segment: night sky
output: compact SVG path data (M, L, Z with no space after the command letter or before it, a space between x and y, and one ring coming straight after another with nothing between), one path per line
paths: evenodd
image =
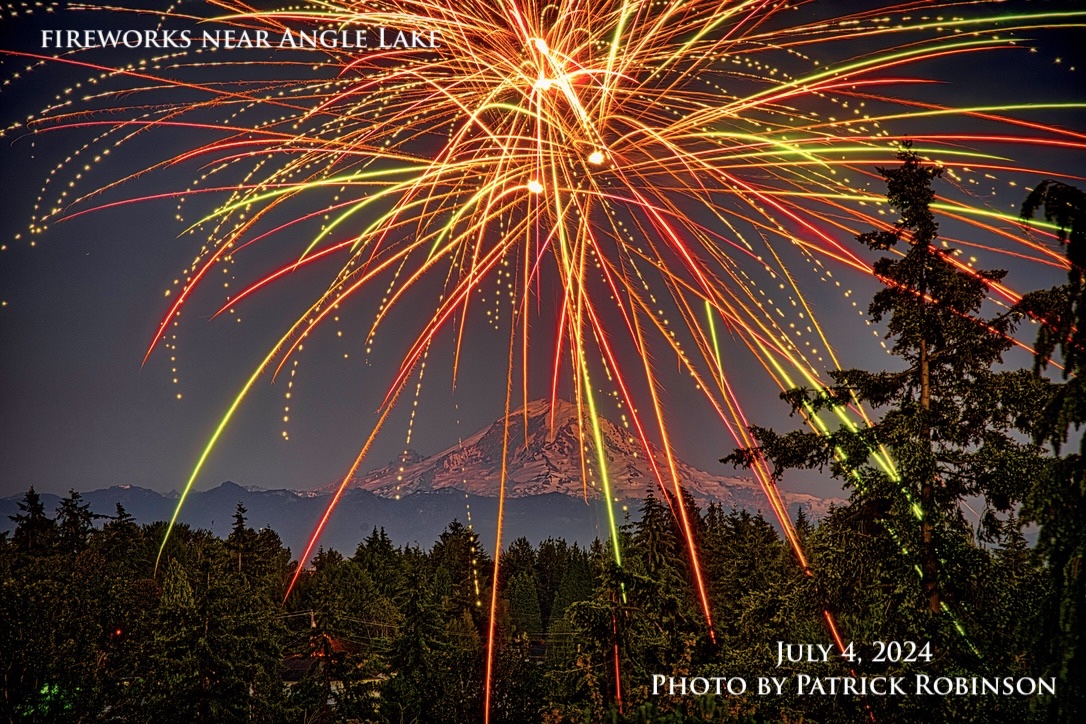
M32 137L16 127L0 139L0 179L4 193L0 238L6 247L0 257L0 497L22 493L30 485L51 493L129 483L163 491L180 488L229 402L273 342L321 286L321 275L303 271L240 308L240 322L228 317L209 320L220 299L210 288L184 311L176 352L160 348L143 367L142 358L167 303L163 292L193 257L192 237L182 237L172 200L149 201L91 213L55 225L30 248L25 231L38 193L53 166L88 140L86 131L58 131ZM304 489L332 482L347 469L372 426L398 358L419 315L410 305L425 303L421 293L393 315L368 357L362 348L379 292L359 298L340 323L308 341L294 377L288 422L282 421L287 378L260 381L205 468L196 486L207 489L227 479L245 485ZM925 63L910 70L941 81L914 93L962 106L1002 99L1083 101L1081 28L1036 32L1029 43L1037 52L1000 51ZM464 349L458 386L453 390L451 377L452 339L439 340L430 354L410 446L424 454L439 452L502 416L507 332L478 323ZM855 293L849 301L814 281L804 281L820 319L833 334L845 363L868 368L892 363L850 302L858 298L864 307L876 285L854 274L846 279ZM732 473L715 461L735 446L715 417L687 385L668 385L672 427L681 457L705 471ZM2 87L0 119L6 129L50 103L56 94L87 74L77 69L43 68ZM725 351L753 422L763 425L796 425L745 351ZM116 157L76 183L86 192L164 156L162 144L184 151L199 137L159 132L118 151ZM184 188L199 166L183 164L107 192L100 200L111 201ZM409 392L388 423L365 468L382 466L404 449L413 397ZM32 52L42 20L4 17L0 48ZM1082 152L1039 153L1016 147L1028 164L1086 176ZM1060 271L1010 267L1009 284L1021 291L1060 282ZM1001 179L991 184L1001 195L992 204L1004 210L1020 204L1031 179L1024 175L1016 188ZM801 475L784 486L818 494L840 495L837 483ZM1028 118L1085 131L1082 112L1049 112ZM250 280L271 267L256 254L238 274ZM56 16L73 27L103 19L60 9ZM818 3L797 13L830 13L856 3ZM0 77L10 79L26 61L4 57ZM839 43L825 50L827 60L863 50ZM1013 7L1068 9L1077 3L1016 3ZM532 397L546 395L545 371L533 383ZM1008 268L1005 256L978 266ZM105 63L110 53L101 51L93 58Z

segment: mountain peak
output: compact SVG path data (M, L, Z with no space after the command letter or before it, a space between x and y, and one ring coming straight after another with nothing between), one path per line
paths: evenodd
M425 457L413 449L407 448L390 464L396 464L400 465L417 463L425 459Z
M356 479L351 485L390 499L421 492L449 489L480 496L497 497L502 486L503 445L508 438L509 446L505 456L505 496L513 498L556 493L577 497L600 498L605 487L599 472L593 435L582 427L576 405L565 400L534 399L509 414L509 437L501 418L454 446L426 458L410 450L387 466ZM643 447L630 432L611 420L601 419L600 429L606 461L607 481L614 499L641 499L651 491L659 494L660 483ZM750 479L712 474L677 460L678 482L698 500L754 510L767 507L762 489ZM799 504L818 516L821 501L809 495L784 494L786 502ZM649 448L659 470L667 470L661 451ZM670 491L673 482L666 478L664 483Z
M513 411L510 415L523 416L526 412L529 417L535 417L550 416L553 407L555 420L577 418L577 409L574 403L561 399L552 400L545 398L539 398L528 402L523 406Z

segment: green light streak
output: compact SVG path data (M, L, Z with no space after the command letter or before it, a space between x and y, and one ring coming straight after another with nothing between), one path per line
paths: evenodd
M183 505L207 459L241 403L253 385L277 353L282 345L289 336L289 331L272 349L252 374L236 397L219 423L200 456L186 483L170 520L156 556L155 565L156 572L171 533L176 523Z
M869 450L877 465L893 482L902 483L901 478L887 450L881 444L878 450ZM754 341L762 353L762 360L768 360L787 389L796 388L795 383L773 354L755 336ZM707 317L719 374L723 378L720 350L713 317L713 306L705 299ZM808 402L804 402L805 419L817 432L825 437L830 435L829 425L816 414ZM968 637L964 627L945 602L940 603L943 610L967 644L976 655L981 655ZM864 487L858 471L849 464L846 456L839 446L834 446L834 455L849 472L859 490ZM840 421L852 432L859 432L859 427L838 405L831 408ZM922 511L908 490L902 486L901 490L918 522L923 520ZM797 365L796 368L809 384L820 390L826 390L825 386L807 370ZM903 554L909 556L908 548L901 543L898 534L887 522L882 522ZM921 568L913 564L919 576L923 576Z
M587 369L582 359L581 368L585 386L585 392L589 405L589 411L597 457L597 463L605 497L606 497L609 528L616 564L622 567L622 561L612 493L607 469L606 454L597 411Z

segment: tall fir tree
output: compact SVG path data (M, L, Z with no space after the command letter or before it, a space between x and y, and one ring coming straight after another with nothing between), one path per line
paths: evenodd
M79 553L87 547L90 535L94 529L93 522L97 516L90 511L89 504L85 503L80 493L71 488L68 496L62 500L57 509L56 518L56 523L58 539L61 550L66 553Z
M511 632L514 637L524 635L528 637L540 637L543 629L542 620L539 605L537 588L534 574L529 570L521 570L510 579L505 595L508 600Z
M44 555L54 552L57 541L56 523L46 515L44 506L40 496L32 485L18 504L19 513L8 518L16 525L12 540L18 551L35 555Z
M535 557L535 575L539 593L540 609L544 616L544 626L549 626L551 613L555 597L569 562L569 544L563 539L548 538L539 544Z
M423 560L413 557L404 561L407 565L402 588L398 593L402 618L397 635L392 642L388 659L392 675L381 691L381 705L385 716L392 721L424 721L436 707L440 706L440 692L435 690L439 657L446 644L440 622L441 607L435 600L433 586Z
M435 592L450 615L458 618L463 611L469 611L477 624L482 625L484 607L480 603L488 597L489 577L493 565L485 551L481 547L478 536L472 529L454 519L439 536L430 553L430 562L436 573Z
M846 426L827 436L798 432L783 435L755 427L760 448L779 468L831 466L835 475L856 490L858 500L905 549L918 551L922 593L929 612L937 613L959 577L952 551L962 537L970 536L959 507L966 496L981 496L985 505L980 534L996 538L1007 530L1007 514L1024 498L1029 478L1043 467L1039 446L1020 440L1020 433L1028 433L1048 390L1044 382L1024 371L995 371L1010 345L1011 316L980 317L990 284L1005 273L978 271L956 262L956 251L939 242L938 225L930 207L935 197L933 185L942 169L925 164L907 141L898 155L901 165L893 169L878 169L887 182L889 204L901 216L894 226L859 235L857 240L873 250L886 251L904 242L907 247L899 256L879 258L872 268L886 286L875 295L868 311L875 323L885 321L892 352L906 367L895 372L852 369L829 372L837 384L832 390L793 390L785 395L797 412L810 416L825 408L860 402L883 413L873 426L856 431ZM725 461L750 463L750 451L739 451ZM893 467L875 464L880 451L888 451Z
M1058 239L1065 244L1069 267L1067 282L1062 286L1025 296L1017 307L1020 312L1042 322L1036 345L1036 372L1040 375L1058 351L1062 359L1062 381L1041 416L1035 439L1052 447L1057 456L1043 474L1036 477L1022 515L1040 526L1038 547L1048 561L1054 592L1046 613L1047 666L1061 679L1060 695L1053 700L1047 714L1052 721L1075 722L1086 708L1086 575L1086 438L1079 432L1086 423L1086 249L1086 195L1079 189L1056 181L1045 181L1038 185L1023 203L1021 218L1031 220L1039 213L1057 228ZM1064 446L1076 431L1079 435L1078 452L1062 455Z
M899 153L900 167L880 170L887 183L887 200L900 217L896 224L858 236L858 241L879 252L904 244L898 255L878 259L872 268L886 286L875 295L868 311L874 322L884 322L899 369L889 371L845 370L829 372L836 384L831 389L790 391L784 395L797 413L811 418L827 409L862 404L879 415L869 427L844 425L824 435L799 430L785 434L752 427L760 450L738 450L725 461L750 465L758 453L768 458L778 478L791 468L827 468L854 492L848 507L837 512L812 538L810 557L814 578L799 585L810 587L815 600L862 635L870 620L882 621L881 635L924 636L939 650L938 670L998 674L997 662L1008 661L1006 646L1013 645L1014 666L1028 671L1033 645L1026 626L1013 642L984 632L993 630L995 608L982 582L992 580L993 557L976 543L978 538L1005 542L1017 534L1013 511L1046 464L1042 448L1029 439L1050 386L1029 371L999 369L1015 322L1013 315L981 316L990 285L1004 273L978 271L958 261L956 251L940 240L932 206L941 169L927 165L906 143ZM970 717L980 710L972 701L946 699L936 703L943 717ZM1009 700L992 709L992 716L1022 716L1022 702ZM968 497L982 500L983 509L975 528L963 513ZM880 701L874 713L884 712Z
M374 527L371 534L357 546L353 559L357 563L368 573L383 595L390 598L394 596L401 586L400 578L403 574L399 553L384 528Z
M500 587L504 588L515 575L523 571L533 571L536 560L535 551L530 542L524 537L519 537L510 543L507 549L501 556L499 572L500 582Z
M236 571L236 560L218 539L196 540L187 566L177 558L169 559L152 635L146 650L148 661L143 670L144 676L133 691L138 698L139 717L161 721L210 722L248 721L272 718L281 710L282 688L278 669L282 658L277 604L265 589L253 584Z

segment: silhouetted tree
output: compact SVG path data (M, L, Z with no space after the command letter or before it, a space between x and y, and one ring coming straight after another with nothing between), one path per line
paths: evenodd
M87 546L90 535L94 529L93 522L96 516L89 510L89 504L84 503L81 494L72 489L67 497L62 500L58 507L55 521L60 549L64 552L73 554L84 550Z
M886 320L892 352L907 365L901 372L846 370L829 372L838 384L831 390L793 390L785 395L796 411L807 416L856 401L884 411L876 424L859 430L843 427L828 436L799 432L784 435L754 427L759 446L780 472L790 467L830 467L843 483L854 488L866 514L897 539L901 548L918 552L923 595L929 612L938 613L950 587L965 580L956 571L968 564L952 555L961 538L970 536L959 505L966 496L981 496L985 505L981 534L996 538L1006 530L1006 515L1024 498L1029 480L1043 468L1040 447L1022 441L1047 395L1046 384L1024 371L994 371L1010 344L1011 315L985 319L978 316L991 282L1001 279L1005 273L964 269L954 262L954 250L938 244L938 226L930 207L941 168L925 165L907 142L899 153L899 168L879 170L887 182L887 199L901 217L895 226L860 235L857 240L874 250L887 250L903 241L908 247L901 256L880 258L872 269L887 286L876 294L868 310L874 322ZM747 452L739 451L725 460L747 464L752 461ZM877 460L888 450L890 462Z
M8 518L17 525L11 539L18 551L35 555L44 555L54 552L57 540L56 523L47 516L39 494L31 487L24 496L23 500L18 503L19 513Z
M1029 194L1022 207L1021 218L1029 220L1041 212L1046 220L1056 225L1059 240L1065 244L1070 267L1065 285L1025 296L1018 306L1019 311L1042 322L1036 344L1036 371L1040 374L1058 351L1063 361L1062 382L1041 415L1035 439L1052 446L1057 456L1043 474L1035 477L1022 517L1040 524L1038 547L1048 562L1054 592L1046 612L1047 668L1060 677L1060 690L1047 713L1053 721L1075 722L1086 709L1086 685L1082 676L1086 668L1086 464L1086 439L1080 435L1078 453L1060 454L1071 436L1086 423L1086 196L1080 189L1055 181L1043 181Z

